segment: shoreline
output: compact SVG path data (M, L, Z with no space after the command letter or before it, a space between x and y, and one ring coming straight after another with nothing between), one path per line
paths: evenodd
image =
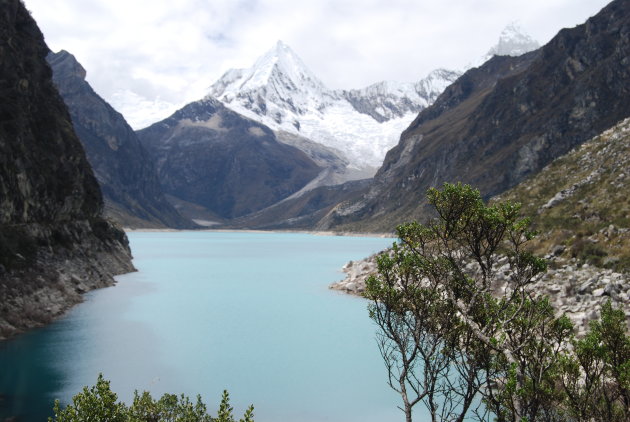
M392 233L339 232L331 231L303 230L268 230L246 229L181 229L159 228L137 228L123 227L123 229L126 233L145 232L205 232L228 233L267 233L290 234L306 234L318 236L337 236L360 237L396 238L398 237Z
M26 236L37 241L52 239L53 229L72 239L79 239L67 249L63 247L50 248L42 246L38 247L30 261L21 268L13 268L0 274L0 292L4 302L0 314L0 341L4 341L37 328L45 326L66 314L73 307L84 300L84 293L116 284L116 276L136 271L127 242L120 237L106 243L91 230L88 221L79 221L45 228L32 223ZM116 234L122 237L122 232L117 230Z
M549 266L548 270L529 286L530 291L539 293L549 298L558 315L564 314L568 316L574 324L576 335L581 336L585 334L590 322L599 318L601 307L609 299L615 307L623 310L626 316L626 322L630 325L630 274L620 273L586 264L578 263L574 258L570 260L548 257ZM357 297L364 297L367 277L377 272L377 253L363 259L346 263L342 268L345 278L329 285L329 289ZM502 259L497 263L496 280L499 291L503 291L508 280L504 274L510 271L506 259Z
M23 320L19 327L7 324L0 317L0 343L9 340L27 332L46 326L65 315L76 305L84 301L84 293L101 288L112 287L117 284L116 276L135 271L133 267L123 270L112 263L112 259L108 257L107 262L92 258L89 262L92 266L118 267L109 277L103 275L107 273L103 268L101 277L95 277L75 262L65 262L61 264L56 261L50 264L49 272L53 272L58 275L60 282L52 286L45 286L21 298L20 302L34 304L28 308L38 309L38 304L44 302L49 303L44 311L38 313L38 318L32 319L24 315L17 319ZM196 232L239 233L267 233L290 234L306 234L316 236L336 236L384 238L395 238L394 234L380 233L358 233L346 232L295 230L264 230L242 229L204 229L200 230L180 229L132 228L123 228L125 233ZM47 314L43 317L40 313Z

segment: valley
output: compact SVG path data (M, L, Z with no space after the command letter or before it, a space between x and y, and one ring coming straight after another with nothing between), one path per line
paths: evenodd
M240 42L224 28L251 22L266 2L207 27L209 10L202 9L178 28L182 51L194 49L200 62L178 61L183 76L193 66L208 74L198 86L195 99L150 123L154 105L171 110L166 99L194 83L179 75L157 76L140 67L140 57L169 61L169 42L155 49L146 37L161 9L144 10L134 33L112 30L112 37L89 45L106 55L118 35L146 42L146 51L119 55L102 68L87 66L85 49L52 51L25 0L0 0L0 273L0 359L9 370L0 371L0 421L38 421L50 414L52 396L65 404L103 370L125 402L131 401L136 387L159 395L177 388L190 395L220 396L224 388L235 394L239 414L254 400L259 421L395 421L399 399L406 418L428 418L440 408L444 420L454 420L456 412L483 412L483 421L502 414L540 420L540 411L558 420L596 420L597 398L615 391L606 420L625 421L629 392L618 373L630 355L627 332L630 311L630 0L614 0L571 27L561 29L540 44L514 21L501 32L498 42L465 67L438 63L409 82L382 80L359 87L330 87L287 43L278 40L264 53L267 37L246 47L264 52L248 67L219 57L209 70L201 46L212 43L218 51L228 51ZM122 114L100 95L104 73L110 72L108 99L131 77L142 96L128 92L139 109ZM75 19L86 10L67 8L49 15L68 16L86 36L121 7L103 3L83 18L93 29ZM598 346L602 385L588 392L582 353ZM400 358L411 351L440 376L422 380L421 362ZM333 35L353 33L366 38L378 27L351 25ZM369 53L322 44L323 52L341 51L358 60ZM400 31L413 27L398 6L394 8ZM350 12L343 4L328 13L333 24ZM417 352L433 341L441 362ZM576 416L575 389L588 405ZM432 385L444 401L421 393ZM418 397L412 405L403 390L409 386ZM396 64L374 55L372 59L395 70ZM469 376L468 383L451 382L451 375ZM480 48L471 32L467 49ZM295 31L299 25L287 22L278 28ZM413 47L406 56L429 54ZM527 407L535 395L541 407ZM355 66L356 78L369 70ZM432 48L447 45L443 35ZM121 72L119 65L139 61ZM606 341L620 339L612 349Z

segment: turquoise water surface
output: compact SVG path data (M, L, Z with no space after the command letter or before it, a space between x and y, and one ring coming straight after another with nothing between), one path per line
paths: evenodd
M394 239L355 237L318 236L303 234L192 232L129 232L137 272L119 277L117 286L89 293L86 301L54 324L0 344L0 420L9 415L17 415L24 421L44 420L56 397L66 402L85 385L92 385L101 371L122 400L129 401L134 389L149 390L156 395L169 393L201 394L210 409L216 409L223 388L229 390L237 416L250 404L254 404L256 422L377 422L403 420L403 413L396 408L400 400L386 385L386 372L375 341L375 327L367 315L367 301L329 290L328 284L343 278L340 268L349 260L359 259L390 245Z

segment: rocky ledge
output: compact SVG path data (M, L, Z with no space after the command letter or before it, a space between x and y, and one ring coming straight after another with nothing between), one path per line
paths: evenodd
M131 256L127 239L123 231L104 220L76 221L53 226L32 224L11 228L20 231L23 238L33 245L40 245L32 250L32 256L24 252L14 254L14 261L10 267L0 264L0 341L29 329L47 324L64 313L71 307L83 300L82 294L91 290L115 284L114 276L135 270L130 260ZM6 235L8 228L2 225L2 234ZM53 239L60 242L55 244ZM23 265L18 261L25 261Z
M590 321L599 317L602 304L610 299L614 307L623 307L628 321L630 322L630 274L620 273L586 264L580 264L574 259L567 260L548 254L549 270L531 286L532 291L548 296L553 304L560 314L564 313L572 320L576 327L578 335L584 334ZM376 260L378 253L363 260L349 262L341 269L346 275L345 279L332 284L329 288L362 297L366 286L366 279L377 271ZM509 271L507 257L498 261L497 279L499 293L505 285Z

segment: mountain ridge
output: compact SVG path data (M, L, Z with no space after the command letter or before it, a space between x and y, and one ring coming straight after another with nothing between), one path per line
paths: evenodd
M274 47L258 59L251 68L229 70L211 86L207 96L216 98L235 111L275 129L299 135L344 152L350 167L374 171L380 165L387 150L394 145L402 131L420 110L435 99L444 87L458 76L457 72L438 69L419 82L411 83L380 82L358 90L333 90L328 88L306 67L301 59L281 40Z
M250 68L229 70L210 87L208 97L217 98L234 111L265 124L273 129L300 135L327 146L344 152L350 167L374 172L381 165L387 151L396 145L400 135L414 119L419 112L435 102L444 89L461 76L462 72L438 68L415 82L380 81L360 89L330 89L310 71L296 53L282 41L278 41L275 46L257 59ZM489 55L518 55L536 48L539 44L525 33L515 22L502 31L498 43L490 50Z
M164 197L152 162L134 132L121 115L96 93L85 79L86 71L73 55L63 50L57 53L50 53L47 59L53 70L53 80L69 109L75 131L82 143L104 196L106 215L114 219L122 225L134 228L195 228L195 224L181 216Z
M230 219L260 210L295 193L316 177L323 169L298 148L279 142L274 132L262 124L242 116L227 108L219 101L210 97L187 105L166 119L137 132L138 138L152 156L157 165L158 176L166 193L186 202L203 206L212 213L224 219Z
M322 228L391 230L402 221L426 218L428 214L424 194L429 187L459 181L478 187L486 198L498 194L538 171L552 160L607 128L630 114L630 70L629 61L630 5L629 0L615 0L585 23L574 28L561 30L550 42L537 51L519 57L495 56L481 67L471 69L447 89L432 106L422 111L401 137L400 143L388 153L371 189L361 200L339 205L319 224Z

